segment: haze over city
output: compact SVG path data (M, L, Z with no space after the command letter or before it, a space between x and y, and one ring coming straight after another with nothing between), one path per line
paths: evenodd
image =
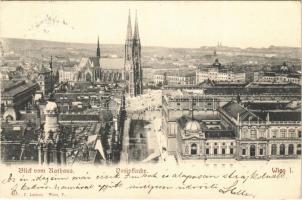
M159 46L174 47L197 48L201 46L215 46L219 40L224 46L249 47L267 47L271 45L301 47L301 17L300 2L230 2L226 4L222 2L109 2L35 2L29 3L17 2L1 2L1 18L0 37L47 40L54 41L88 43L95 43L99 34L101 43L112 44L124 44L128 12L131 10L132 20L134 21L136 9L138 14L140 34L144 36L142 40L142 46Z

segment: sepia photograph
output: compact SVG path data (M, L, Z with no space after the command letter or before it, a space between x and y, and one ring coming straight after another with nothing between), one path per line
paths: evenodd
M301 54L301 1L295 1L69 1L1 1L0 6L0 71L1 93L1 126L0 197L45 198L95 197L100 198L212 198L222 199L247 198L284 198L301 199Z

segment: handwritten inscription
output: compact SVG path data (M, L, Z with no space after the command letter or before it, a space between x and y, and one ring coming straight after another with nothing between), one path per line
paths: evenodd
M149 170L142 168L120 168L101 170L87 171L64 168L58 168L52 167L46 168L30 167L28 168L19 168L13 171L0 180L1 185L9 189L9 196L38 197L56 197L71 196L79 192L115 194L122 192L133 192L148 195L156 194L159 192L169 193L185 191L196 192L209 192L215 194L241 197L242 198L252 198L256 197L255 191L249 185L260 183L264 181L279 181L287 178L285 169L273 168L272 170L262 171L255 170L246 172L239 171L235 169L231 170L223 170L218 172L194 171L193 173L183 170Z

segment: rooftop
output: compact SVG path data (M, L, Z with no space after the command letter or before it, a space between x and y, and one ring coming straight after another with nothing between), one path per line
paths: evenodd
M238 115L239 115L241 121L251 120L252 121L258 119L257 115L256 115L241 105L233 101L231 101L222 107L222 110L227 114L232 117L232 118L237 119Z
M10 80L8 81L4 81L1 83L1 87L2 95L0 96L14 96L27 90L31 88L38 88L38 84L31 81L24 81L26 80L18 81Z
M175 76L184 77L191 76L195 76L195 71L189 70L168 70L170 71L162 70L158 70L160 71L156 71L155 74L156 75L164 75L166 74L168 76Z
M268 112L252 112L258 116L260 117L258 118L266 119L268 113L269 113L269 117L270 121L301 121L301 111L270 111Z

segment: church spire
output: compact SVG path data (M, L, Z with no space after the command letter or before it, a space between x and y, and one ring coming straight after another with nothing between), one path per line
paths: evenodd
M133 39L139 40L140 39L139 36L138 22L137 15L137 10L136 12L135 21L134 32Z
M97 50L96 55L99 59L100 57L100 48L99 41L99 37L98 35L97 44Z
M131 19L130 8L129 11L128 18L127 33L126 40L131 41L132 37L132 32Z

